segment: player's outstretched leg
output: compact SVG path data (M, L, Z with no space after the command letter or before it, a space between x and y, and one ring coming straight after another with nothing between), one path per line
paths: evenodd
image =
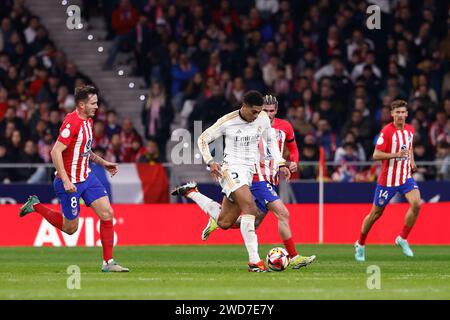
M370 230L374 224L382 215L384 211L384 206L380 207L374 204L370 212L364 219L361 229L360 237L358 241L356 241L354 246L355 252L355 260L360 262L365 261L365 245L366 239Z
M52 225L56 228L69 234L71 234L76 231L76 227L71 233L72 230L63 230L63 215L59 212L51 209L41 204L40 201L36 195L31 195L25 204L20 208L19 213L19 217L23 217L33 212L37 212L44 218ZM74 228L69 228L72 229Z
M177 187L171 192L171 195L175 196L179 195L187 198L192 200L206 213L210 216L209 222L205 228L202 233L202 240L205 241L209 236L213 232L218 228L217 220L219 215L221 211L221 205L208 197L199 192L197 182L193 181Z

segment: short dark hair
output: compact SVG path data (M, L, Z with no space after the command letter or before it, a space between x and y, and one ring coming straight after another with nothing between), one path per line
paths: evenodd
M406 101L402 100L396 100L392 102L390 107L391 111L395 110L397 108L403 107L408 108L408 103Z
M89 98L90 95L94 95L98 94L98 90L94 87L90 85L87 85L83 86L75 88L75 102L77 106L79 103L80 102L86 102Z
M243 100L243 102L251 107L256 106L262 106L264 103L263 97L261 93L255 90L252 90L245 93Z

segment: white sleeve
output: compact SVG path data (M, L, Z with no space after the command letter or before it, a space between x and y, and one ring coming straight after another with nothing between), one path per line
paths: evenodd
M224 134L225 130L226 124L223 120L224 119L220 119L201 134L198 139L198 144L199 150L206 164L208 164L213 158L209 149L209 144Z
M263 130L262 137L264 139L265 139L268 149L274 160L278 165L277 166L283 165L287 164L285 160L282 156L279 148L278 145L275 133L275 130L272 130L269 117L265 114L265 122L264 120L265 126Z

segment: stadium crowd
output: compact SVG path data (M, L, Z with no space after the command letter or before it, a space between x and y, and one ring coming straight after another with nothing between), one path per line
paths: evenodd
M369 30L366 26L366 11L369 1L348 1L228 0L210 1L188 0L93 1L84 1L83 13L88 20L96 13L102 13L113 45L103 68L112 68L120 49L134 54L135 73L145 78L150 91L142 109L142 121L146 132L137 133L130 119L119 121L116 113L101 102L96 117L94 147L111 161L128 162L164 161L164 148L170 133L170 125L174 118L191 130L195 120L202 121L205 129L221 116L237 108L245 91L254 90L277 95L279 103L279 116L288 119L293 125L302 161L318 161L320 145L324 148L326 160L342 163L329 176L336 181L372 180L375 169L347 165L348 162L370 160L379 130L391 120L389 106L394 99L406 99L410 106L408 122L416 128L414 154L417 161L450 160L450 29L449 6L445 1L427 0L400 0L391 2L392 6L381 6L381 30ZM4 1L1 5L10 7L0 8L0 162L50 162L48 152L57 135L63 114L73 109L73 87L79 84L92 82L52 44L38 18L31 15L20 2ZM450 179L449 165L435 167L420 167L415 179ZM301 171L301 179L316 178L317 167L304 166Z

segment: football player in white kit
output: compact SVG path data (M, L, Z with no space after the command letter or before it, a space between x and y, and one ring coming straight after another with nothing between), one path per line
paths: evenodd
M255 171L255 165L259 160L259 153L258 144L260 137L264 140L280 171L289 179L291 174L280 153L275 135L271 127L270 119L265 112L261 112L263 105L263 97L258 91L249 91L244 95L242 107L238 110L230 113L221 118L213 125L202 133L198 140L200 151L211 172L212 176L219 182L225 195L221 205L200 193L195 182L186 184L176 188L171 195L181 195L191 199L195 202L217 223L220 228L225 230L231 227L242 213L240 228L249 256L248 271L253 272L262 272L267 271L264 261L259 257L257 236L255 232L255 218L257 214L257 208L250 189ZM222 165L214 161L209 149L209 144L221 136L225 138L224 158Z

